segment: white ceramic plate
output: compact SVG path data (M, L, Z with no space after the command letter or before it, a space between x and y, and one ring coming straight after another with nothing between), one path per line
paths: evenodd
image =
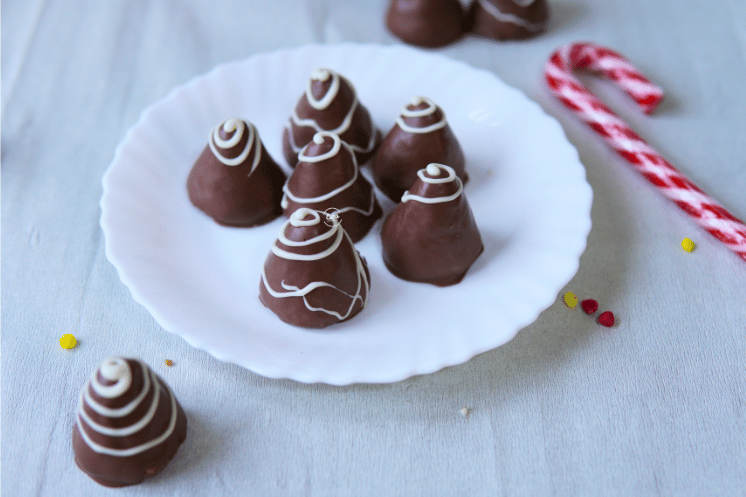
M568 142L559 124L520 92L488 72L436 55L406 47L344 44L310 46L264 54L221 66L177 88L145 111L117 149L113 161L104 176L101 225L105 235L106 254L135 299L145 306L163 328L179 335L195 347L266 376L340 385L359 382L389 383L464 362L475 355L506 343L522 328L534 321L575 273L589 233L592 192L574 147ZM381 256L380 221L357 247L369 263L372 288L367 308L351 321L316 332L284 324L258 301L259 272L283 219L255 229L222 228L191 205L186 194L186 178L212 127L231 116L253 121L270 154L283 164L280 133L312 70L322 66L337 70L355 84L360 101L369 108L377 126L385 133L392 126L401 106L417 95L429 96L445 110L449 123L465 151L470 179L465 188L486 248L460 285L444 288L401 281L386 271Z

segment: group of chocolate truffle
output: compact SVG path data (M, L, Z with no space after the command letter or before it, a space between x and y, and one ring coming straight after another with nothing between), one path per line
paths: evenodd
M353 318L366 306L370 291L370 276L367 263L354 246L383 214L372 184L361 174L360 166L369 162L377 188L398 204L385 221L382 230L383 261L390 272L401 279L443 286L459 283L484 248L474 217L462 190L467 178L464 154L440 107L426 97L416 97L404 106L395 124L384 138L376 128L368 110L359 100L351 82L331 69L314 70L283 131L283 155L293 169L288 179L280 166L268 155L253 124L232 118L214 128L205 147L188 176L187 189L191 202L221 225L250 227L266 223L283 214L288 217L267 256L260 279L259 299L284 322L307 328L321 328Z
M522 39L537 35L545 30L549 16L549 8L546 0L474 0L468 10L463 10L460 0L392 0L386 16L386 26L395 35L407 43L419 46L432 48L446 45L455 41L465 34L470 33L499 40Z

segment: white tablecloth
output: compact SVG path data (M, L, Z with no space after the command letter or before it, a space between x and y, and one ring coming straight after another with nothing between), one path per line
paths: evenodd
M509 44L469 38L437 52L490 71L528 95L559 120L579 153L594 191L593 227L577 274L564 290L595 299L617 316L618 325L608 330L558 301L507 345L480 355L464 364L394 384L335 387L268 379L194 349L176 335L164 331L132 297L105 256L100 221L101 178L118 143L143 110L175 87L221 63L280 48L315 42L400 43L383 28L386 0L152 1L2 1L2 495L160 495L744 495L746 473L746 265L659 194L548 94L542 79L542 66L553 49L571 41L590 40L619 50L668 93L665 102L653 116L644 116L612 84L588 77L583 80L680 169L743 220L746 214L746 1L553 0L549 32L533 40ZM70 438L78 392L97 363L112 353L141 357L169 382L188 414L188 438L164 473L137 487L108 491L90 480L74 464ZM58 338L73 332L79 345L71 351L60 349ZM687 254L678 245L685 236L697 242L696 251Z

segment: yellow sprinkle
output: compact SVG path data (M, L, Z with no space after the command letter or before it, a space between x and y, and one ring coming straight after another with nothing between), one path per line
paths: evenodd
M166 365L170 367L171 366L173 365L173 361L169 359L166 359L165 362Z
M692 240L688 238L684 238L681 243L682 249L688 252L692 252L695 248L695 244Z
M75 336L71 334L64 334L60 339L60 346L64 349L71 349L75 347L77 342Z
M566 292L563 297L563 301L566 306L571 309L575 308L578 303L578 299L575 294L571 292Z

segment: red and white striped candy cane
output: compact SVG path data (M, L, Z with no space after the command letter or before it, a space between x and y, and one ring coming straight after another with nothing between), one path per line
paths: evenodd
M613 81L632 97L645 113L650 114L663 98L663 91L646 78L621 55L607 48L590 43L574 43L561 48L552 54L545 68L545 77L551 90L563 104L571 109L594 130L621 156L670 199L696 220L698 224L722 242L746 262L746 225L694 184L632 130L628 125L584 87L571 72L576 69L588 69L599 72Z

